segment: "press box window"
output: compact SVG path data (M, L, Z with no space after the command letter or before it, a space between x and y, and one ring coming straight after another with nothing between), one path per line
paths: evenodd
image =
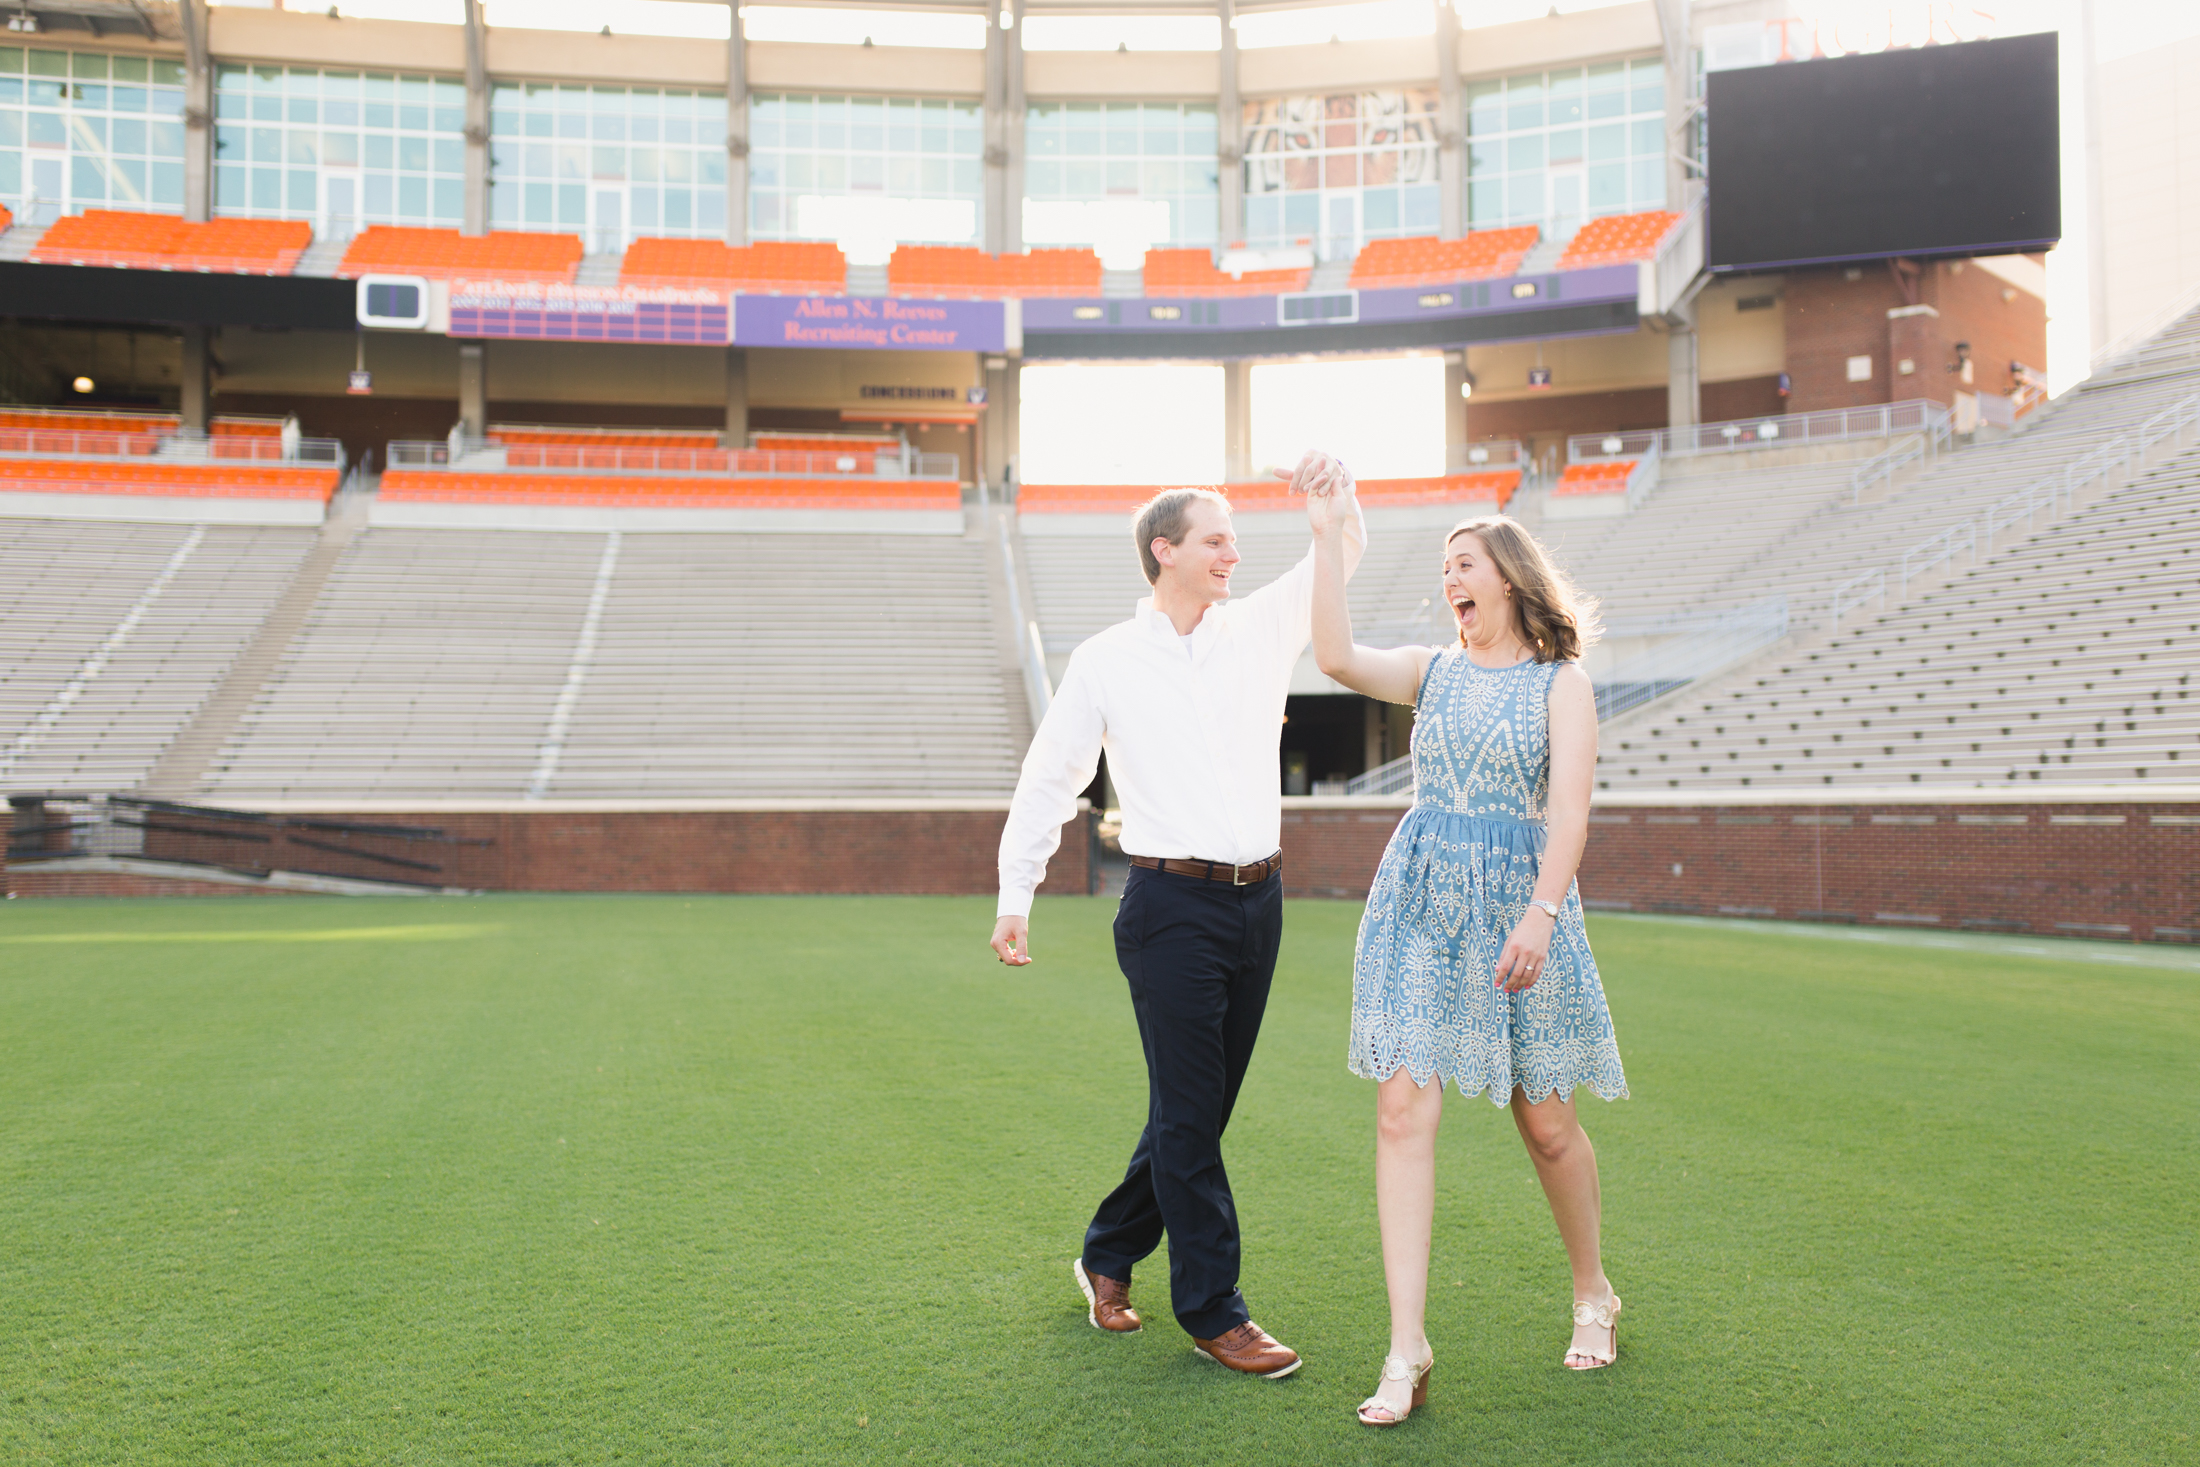
M362 326L389 329L420 329L426 325L429 313L428 286L425 278L366 275L359 279L357 289L357 319Z

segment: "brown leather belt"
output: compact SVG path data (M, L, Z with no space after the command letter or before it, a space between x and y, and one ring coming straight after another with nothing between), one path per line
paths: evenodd
M1159 858L1135 855L1128 857L1131 865L1170 874L1187 875L1238 886L1256 884L1281 871L1282 859L1280 851L1261 862L1241 865L1215 862L1196 858Z

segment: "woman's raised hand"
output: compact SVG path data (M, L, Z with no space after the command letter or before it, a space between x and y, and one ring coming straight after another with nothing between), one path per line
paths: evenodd
M1555 920L1540 908L1531 906L1515 926L1505 945L1495 966L1496 985L1505 993L1517 993L1530 989L1541 976L1546 965Z

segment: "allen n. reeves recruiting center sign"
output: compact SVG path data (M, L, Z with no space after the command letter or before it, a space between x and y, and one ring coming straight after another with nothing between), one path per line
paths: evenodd
M733 343L740 346L902 350L1002 351L1005 347L1005 308L1001 301L982 301L820 296L741 296L734 301Z

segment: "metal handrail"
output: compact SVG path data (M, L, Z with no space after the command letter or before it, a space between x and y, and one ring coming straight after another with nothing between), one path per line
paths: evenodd
M1916 432L1928 434L1936 445L1946 439L1952 419L1948 409L1926 398L1813 413L1798 413L1668 428L1573 435L1568 438L1568 462L1588 462L1638 456L1656 444L1665 457L1690 456L1777 447L1807 446Z
M1035 730L1051 708L1052 688L1047 675L1043 639L1036 620L1027 621L1022 610L1009 518L1005 512L997 521L1000 546L1011 621L1017 628L1018 660L1025 682Z
M1914 576L1953 560L1958 552L1958 542L1975 565L1978 553L1978 527L1971 521L1965 520L1954 523L1904 552L1900 569L1899 591L1906 593L1908 584Z
M303 438L245 434L206 435L165 428L157 431L69 430L15 427L0 428L0 455L87 458L147 458L324 464L343 465L342 444L336 439Z
M1843 614L1876 599L1884 603L1886 591L1886 577L1883 569L1875 567L1865 571L1836 587L1832 595L1831 621L1833 630L1838 631ZM1852 589L1859 592L1853 596L1849 594Z

